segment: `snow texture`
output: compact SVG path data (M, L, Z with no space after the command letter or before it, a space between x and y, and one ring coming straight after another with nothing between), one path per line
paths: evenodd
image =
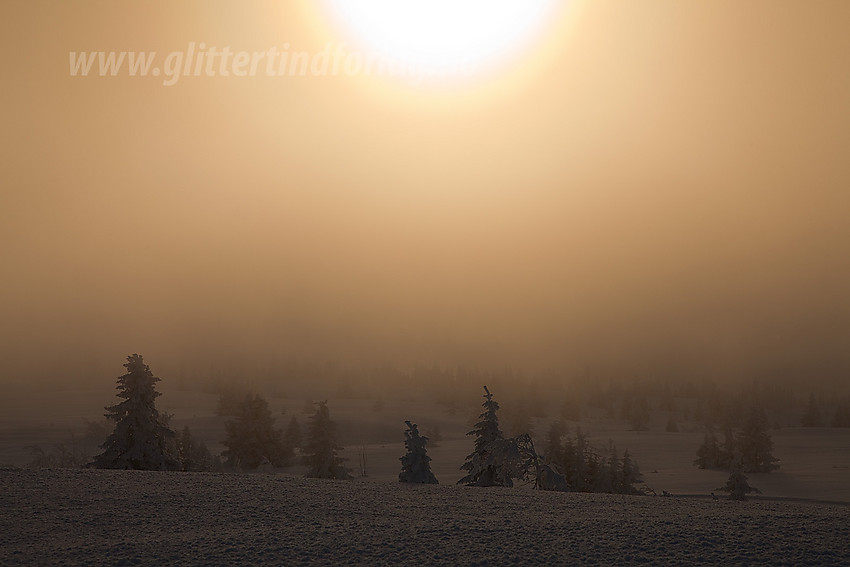
M77 470L0 470L0 565L325 565L617 565L650 564L850 565L850 506L754 499L745 503L726 500L548 492L515 489L308 479L288 475L193 473L81 469Z

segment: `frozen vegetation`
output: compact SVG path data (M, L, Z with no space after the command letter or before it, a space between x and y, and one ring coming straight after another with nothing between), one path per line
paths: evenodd
M362 481L333 481L282 475L96 470L40 470L0 470L0 565L330 565L442 565L683 564L850 565L850 506L784 501L679 498L533 491L516 489Z

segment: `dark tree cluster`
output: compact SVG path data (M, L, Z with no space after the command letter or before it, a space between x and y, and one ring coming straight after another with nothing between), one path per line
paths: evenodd
M497 412L499 405L485 386L484 410L470 435L475 435L475 449L461 468L469 473L458 482L470 486L512 486L515 479L528 479L533 471L535 487L545 490L569 490L583 492L598 492L632 494L641 494L636 485L642 481L638 466L627 450L620 459L612 442L605 455L601 455L589 444L587 436L578 428L574 437L569 436L567 427L560 422L553 423L547 435L545 456L538 455L528 433L506 439L500 430Z
M195 439L192 434L189 427L185 426L180 435L176 436L175 447L176 456L179 464L179 470L197 472L221 470L221 461L217 456L213 456L203 441Z
M724 442L720 444L712 428L707 431L702 444L697 451L697 458L693 463L701 469L714 469L729 470L735 461L740 461L742 470L746 472L769 472L779 468L779 460L773 456L773 443L769 433L768 421L764 410L759 407L753 407L742 427L736 430L729 426L725 428Z
M568 427L556 421L551 426L547 436L545 460L565 476L570 490L578 492L596 492L626 494L643 494L637 487L642 478L638 465L627 450L620 459L615 445L611 442L605 454L601 454L589 444L587 435L577 428L573 436L569 435Z

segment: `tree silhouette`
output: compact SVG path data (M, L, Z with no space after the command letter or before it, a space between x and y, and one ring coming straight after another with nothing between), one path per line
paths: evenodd
M621 462L621 483L618 492L625 494L641 494L640 490L635 485L642 482L642 476L637 463L631 456L627 449Z
M823 427L823 422L820 410L815 400L814 394L811 392L807 408L801 419L801 423L802 427Z
M315 413L311 416L307 434L307 439L303 449L304 455L303 459L308 468L307 476L316 478L339 479L350 479L350 470L342 465L347 459L338 456L338 452L343 448L337 445L336 434L336 425L330 418L329 410L326 401L316 402Z
M743 427L735 436L736 454L740 455L743 470L747 472L769 472L779 468L778 459L773 456L773 443L768 431L768 421L764 410L758 407L753 407Z
M834 428L846 428L850 427L850 402L846 401L839 403L830 426Z
M227 438L223 443L227 448L222 454L229 465L247 469L255 469L265 462L276 467L286 466L293 455L292 448L285 445L282 438L282 432L274 427L275 420L264 397L258 394L250 395L245 396L239 407L236 419L225 422Z
M748 480L743 471L743 466L740 457L734 460L730 474L726 484L718 490L730 493L730 499L734 500L743 501L747 500L747 494L755 492L760 493L758 489L749 485Z
M188 426L185 426L181 433L176 439L177 455L179 463L179 467L181 471L211 471L220 469L220 462L218 457L213 457L203 441L195 439Z
M154 376L141 355L134 354L127 357L128 362L123 366L128 370L126 374L117 379L119 393L116 395L124 401L105 408L108 413L104 416L116 422L114 430L101 447L105 451L96 456L90 466L109 469L160 470L178 470L178 463L172 454L171 447L175 434L167 425L165 420L156 408L155 399L161 394L156 391L155 385L160 379Z
M300 448L302 444L302 436L301 429L296 417L293 415L288 424L284 434L284 442L286 446L293 448Z
M427 455L427 451L426 447L428 438L419 434L417 425L405 420L408 429L405 432L405 446L407 450L407 454L399 458L402 464L402 470L399 475L399 481L409 483L432 484L438 484L437 480L430 468L430 462L431 458Z
M697 451L697 458L693 463L701 469L710 469L721 468L724 458L722 455L722 450L715 434L713 428L709 427L705 434L703 442Z
M504 440L504 436L499 426L497 413L499 406L486 386L484 386L485 392L483 406L484 410L479 416L479 420L467 435L475 435L474 451L466 457L466 462L460 467L469 473L457 483L471 486L512 486L512 481L508 472L503 464L493 460L494 447L497 441Z
M589 443L588 435L577 428L573 436L567 435L561 444L560 439L560 427L553 425L550 431L546 448L550 455L558 455L556 459L547 459L547 464L563 475L570 491L581 492L597 492L631 494L642 494L636 485L643 481L638 465L627 449L621 459L613 442L609 442L607 456L600 456Z

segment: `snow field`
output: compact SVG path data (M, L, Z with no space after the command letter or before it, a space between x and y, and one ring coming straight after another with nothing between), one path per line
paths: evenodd
M850 507L785 501L751 501L744 503L710 499L634 497L616 495L547 493L516 489L413 485L367 481L322 481L287 475L151 472L92 470L0 470L0 565L567 565L693 564L850 565Z

